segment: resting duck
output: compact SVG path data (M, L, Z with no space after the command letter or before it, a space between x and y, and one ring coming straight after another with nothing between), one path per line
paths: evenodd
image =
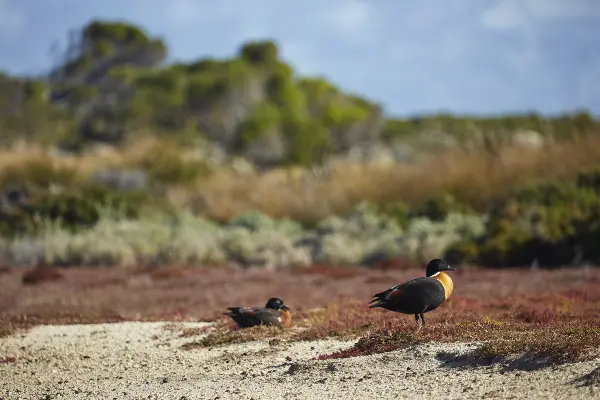
M264 308L258 307L228 307L229 312L222 314L230 316L242 329L258 325L263 325L283 327L289 327L291 324L291 314L288 308L280 298L270 298Z
M375 294L371 300L369 308L374 308L378 307L405 314L414 314L417 326L420 330L419 321L419 316L424 326L425 324L424 313L434 310L446 301L453 291L453 283L450 276L442 271L456 271L446 261L439 259L433 259L428 264L426 270L426 275L392 287L380 293Z

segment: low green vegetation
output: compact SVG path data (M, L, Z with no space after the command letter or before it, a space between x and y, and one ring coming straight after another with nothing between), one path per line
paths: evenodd
M188 212L173 210L159 204L150 208L149 194L143 191L118 191L102 185L52 191L33 186L25 191L6 192L2 212L0 256L6 264L31 264L41 261L54 265L166 265L172 263L211 265L227 262L270 268L305 266L315 263L373 265L392 258L404 258L423 262L441 255L453 263L464 263L498 267L538 264L549 267L582 263L600 263L600 256L596 244L600 237L600 189L597 171L579 175L576 182L542 184L521 189L495 204L483 215L447 196L434 198L415 208L398 203L379 206L363 202L346 214L327 217L310 228L290 219L275 219L255 211L245 212L224 223L218 223Z
M108 211L105 217L98 219L102 209L62 194L52 200L57 203L44 203L44 208L35 208L36 203L14 210L3 226L14 235L1 239L0 256L7 264L28 264L40 261L55 265L120 265L184 263L198 265L223 263L230 260L245 265L271 267L306 266L316 262L351 264L372 264L393 256L426 259L459 239L483 234L483 223L477 215L449 214L443 221L433 221L423 218L413 218L404 229L393 219L372 209L366 204L362 204L353 212L345 216L332 216L324 220L314 229L306 229L292 220L276 220L256 212L244 213L222 225L188 213L154 214L136 219L134 213L138 211L134 202L112 203L121 212L117 214ZM65 211L64 215L44 214L40 212L61 210Z

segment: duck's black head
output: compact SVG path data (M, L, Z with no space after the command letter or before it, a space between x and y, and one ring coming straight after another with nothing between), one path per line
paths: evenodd
M278 310L289 310L289 308L284 304L283 300L282 300L278 298L270 298L266 304L265 308L268 308Z
M450 266L445 260L437 259L432 259L428 264L426 270L426 276L429 277L433 276L440 272L445 271L455 271L456 269Z

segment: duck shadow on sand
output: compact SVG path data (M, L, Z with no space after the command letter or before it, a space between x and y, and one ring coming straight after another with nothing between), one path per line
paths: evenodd
M549 357L543 357L525 354L514 358L500 357L487 358L479 356L476 349L466 353L462 352L450 352L442 351L437 353L436 359L442 363L441 367L445 368L464 369L469 369L493 366L498 366L501 372L518 371L531 371L540 370L557 364Z
M572 383L578 387L582 387L593 386L600 387L600 366L590 372L580 377L573 380Z

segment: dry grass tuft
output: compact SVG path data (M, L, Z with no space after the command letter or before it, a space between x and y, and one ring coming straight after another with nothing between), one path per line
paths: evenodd
M169 332L173 332L179 334L179 337L187 338L201 335L214 328L210 326L198 327L187 327L181 322L171 322L164 325L162 329Z
M475 358L488 360L497 359L505 359L511 356L525 354L543 359L546 358L553 362L568 362L585 360L597 357L600 346L600 326L596 327L577 325L566 325L544 324L546 325L524 326L509 326L503 330L499 330L480 347L473 354Z
M0 321L0 338L9 336L29 328L34 325L25 318L2 318Z
M243 329L235 328L231 329L226 323L218 323L213 332L210 333L206 336L198 341L187 343L181 347L185 349L191 349L201 347L211 347L262 340L280 336L283 331L282 328L271 326L257 326Z
M22 279L22 283L26 285L34 285L43 283L48 282L53 282L64 279L64 275L59 268L46 265L39 265L33 269L28 271L23 274Z
M526 355L551 362L570 362L591 359L598 356L598 349L600 345L600 328L578 323L529 324L498 321L487 319L476 322L466 322L455 324L439 324L428 326L417 332L413 326L393 324L375 330L360 338L354 346L329 355L323 355L318 359L331 359L352 357L387 352L424 342L484 342L484 344L467 357L475 363L479 361L505 360L515 356Z
M180 336L186 338L193 337L201 335L205 333L210 329L212 329L208 326L204 327L187 327L183 329L182 330Z

